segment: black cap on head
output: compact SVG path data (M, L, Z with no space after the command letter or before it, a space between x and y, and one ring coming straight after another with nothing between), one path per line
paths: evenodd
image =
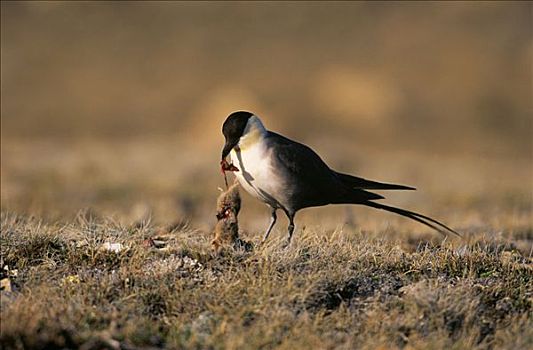
M238 144L239 140L243 133L246 127L249 118L253 116L253 114L249 112L243 111L238 111L229 115L223 124L222 132L225 138L225 144L222 153L222 159L225 159L231 150Z

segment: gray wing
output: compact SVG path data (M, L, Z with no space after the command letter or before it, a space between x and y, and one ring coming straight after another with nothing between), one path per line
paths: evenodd
M281 135L269 131L267 139L269 147L273 147L273 154L276 161L276 166L278 170L284 172L284 178L288 179L288 195L292 197L295 204L295 209L337 203L358 203L374 199L382 199L382 196L364 190L351 188L343 183L336 172L332 171L327 165L312 149L307 146L289 139Z

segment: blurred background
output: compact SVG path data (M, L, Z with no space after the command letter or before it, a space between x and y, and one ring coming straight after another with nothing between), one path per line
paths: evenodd
M515 225L532 227L533 170L532 87L532 5L528 2L249 2L1 2L1 210L67 220L83 209L128 223L150 217L160 223L187 220L208 231L214 223L215 200L223 183L218 164L223 140L220 129L227 115L236 110L248 110L258 114L269 128L314 147L333 168L368 178L417 186L417 193L391 194L389 202L436 216L459 228L490 226L494 230ZM302 223L334 226L355 221L367 229L412 224L391 215L341 207L304 213ZM245 230L262 230L268 221L268 210L246 195L241 221Z

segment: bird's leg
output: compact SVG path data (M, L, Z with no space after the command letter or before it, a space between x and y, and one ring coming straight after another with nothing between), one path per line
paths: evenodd
M294 230L295 226L294 223L294 219L295 213L287 213L288 219L289 219L288 234L288 244L290 244L291 240Z
M261 242L262 243L264 243L267 239L276 222L277 219L276 210L275 208L271 208L271 217L269 225L267 229Z

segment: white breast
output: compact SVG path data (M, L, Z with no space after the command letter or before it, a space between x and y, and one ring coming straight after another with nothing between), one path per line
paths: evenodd
M242 149L238 147L231 151L232 162L239 168L239 171L234 173L242 187L253 196L273 207L278 208L283 205L284 200L280 196L283 186L272 165L271 157L271 153L262 140L259 140L248 145Z

